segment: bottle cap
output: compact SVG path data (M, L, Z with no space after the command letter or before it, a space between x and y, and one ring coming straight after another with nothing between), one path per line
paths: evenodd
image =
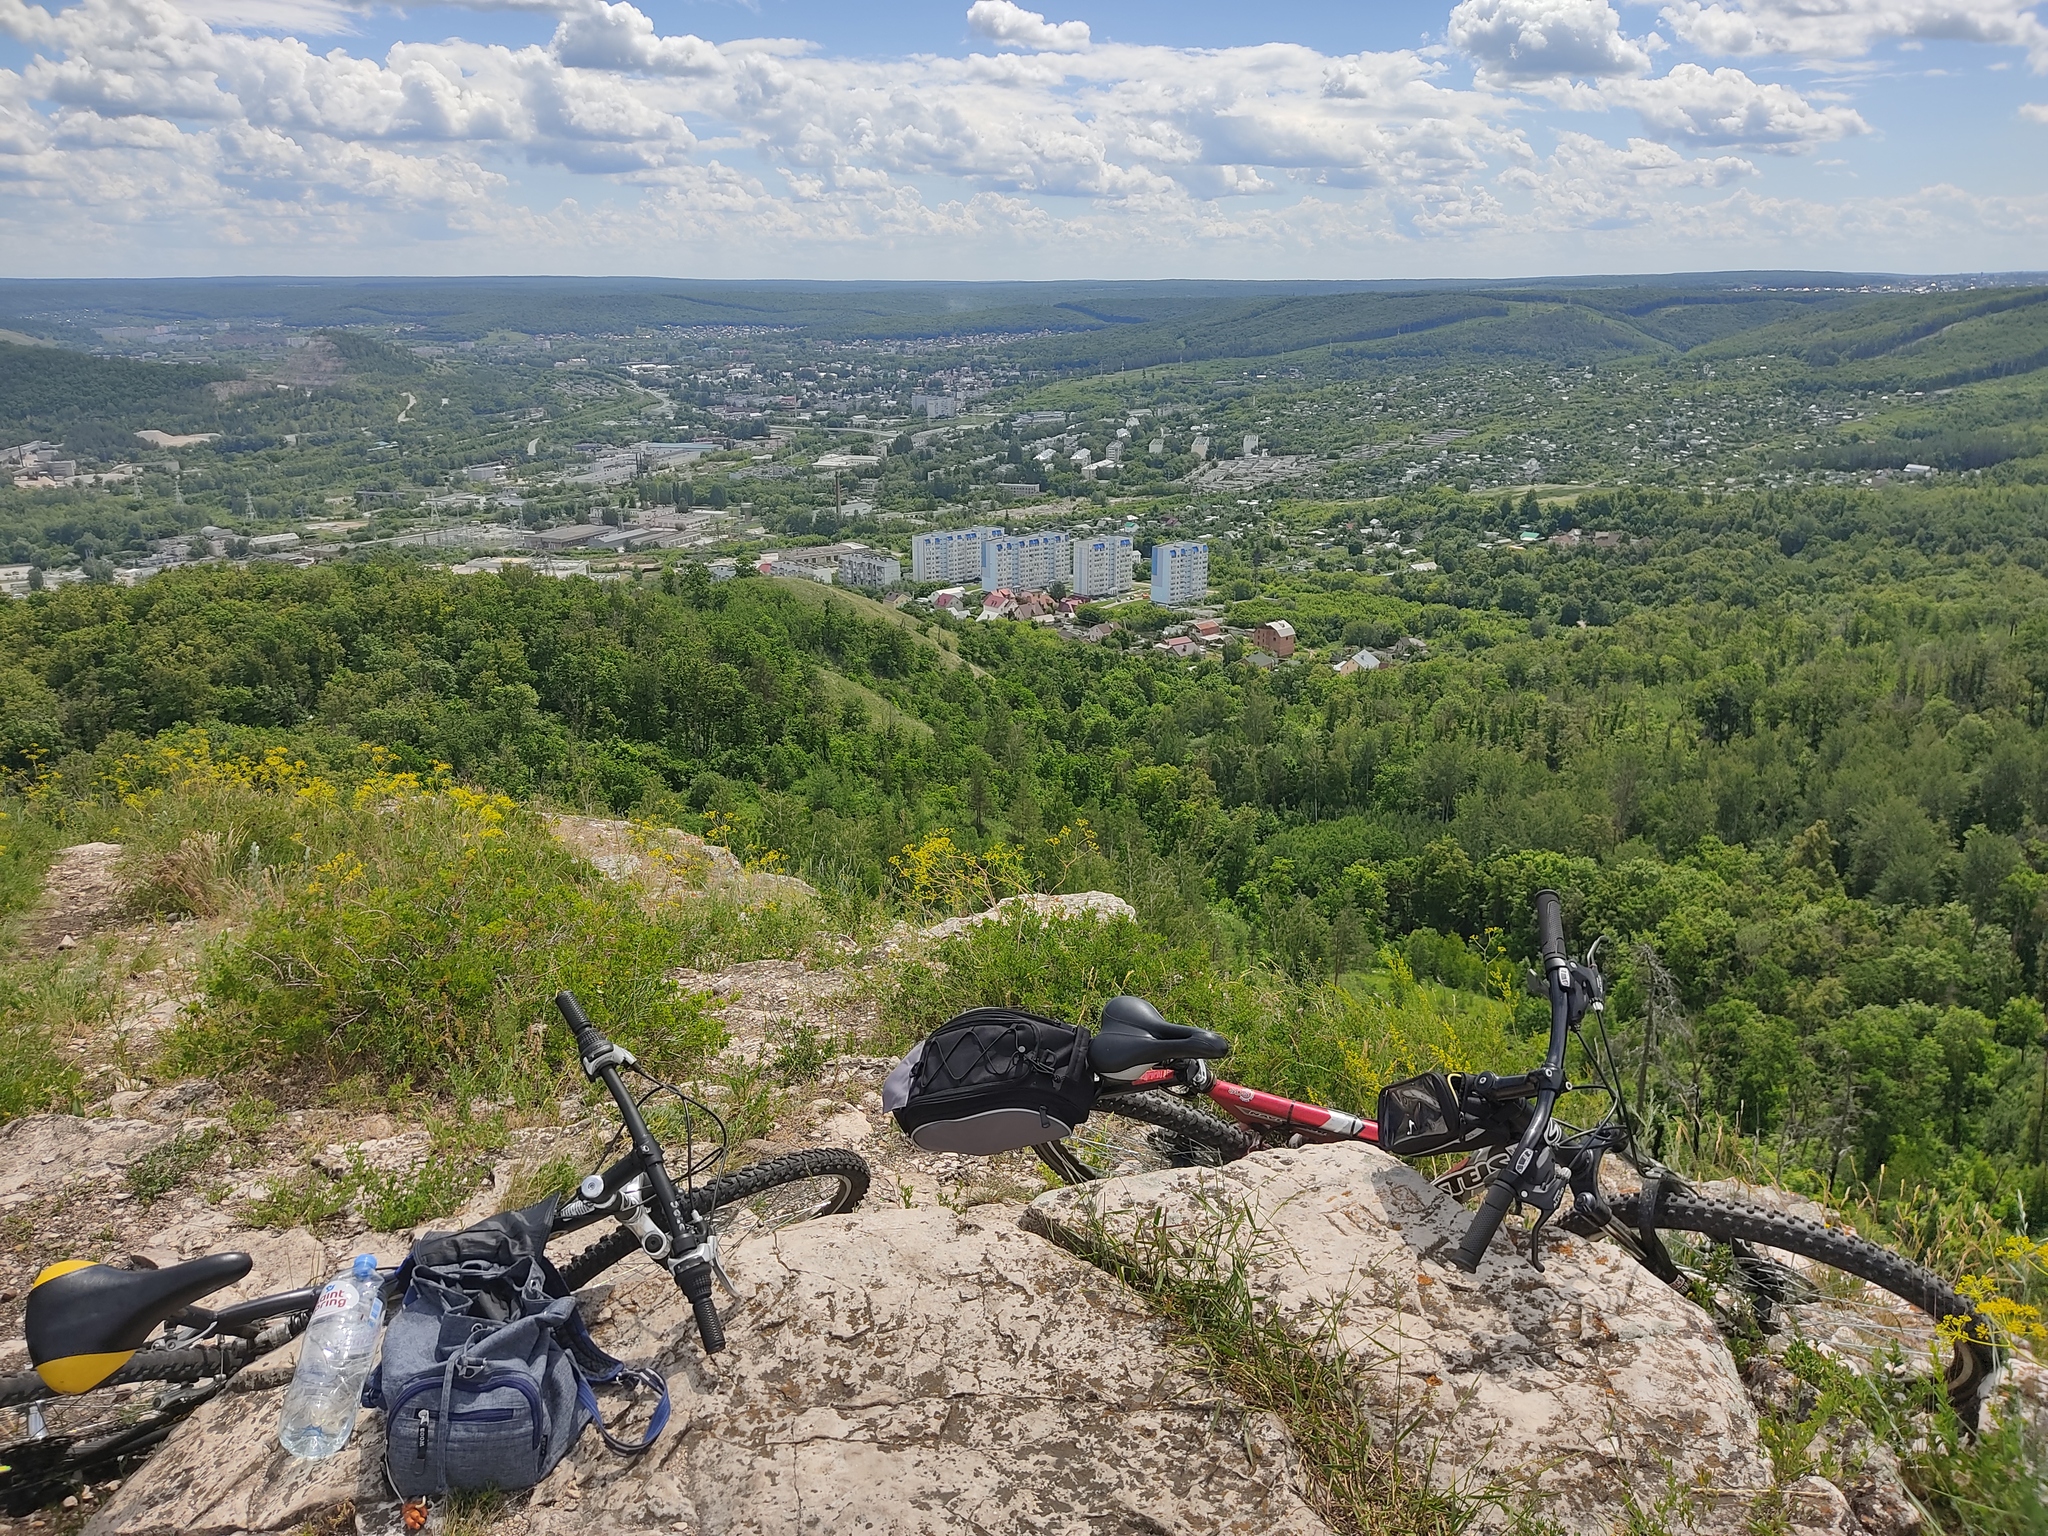
M364 1253L357 1255L353 1262L352 1276L358 1280L367 1279L377 1271L377 1260L373 1254Z

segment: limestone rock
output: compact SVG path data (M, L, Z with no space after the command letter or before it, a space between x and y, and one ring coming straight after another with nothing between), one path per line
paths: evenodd
M24 1117L0 1126L0 1208L17 1205L78 1180L109 1181L142 1156L174 1138L175 1128L137 1119L90 1119L64 1114L43 1114Z
M1091 916L1100 921L1136 918L1135 910L1122 898L1102 891L1060 895L1026 894L1009 897L982 912L946 920L921 930L919 937L927 941L937 941L963 933L984 923L1011 921L1026 915L1047 919Z
M643 825L629 821L549 813L546 822L556 839L592 864L604 877L632 887L648 900L667 900L702 894L724 895L750 905L814 899L817 890L797 877L746 869L730 850L679 829Z
M1784 1489L1785 1515L1791 1536L1863 1536L1863 1528L1845 1495L1834 1484L1819 1476L1805 1476Z
M1012 1215L876 1208L801 1225L749 1244L731 1258L742 1300L728 1312L728 1351L707 1361L673 1283L637 1257L615 1269L596 1335L614 1353L659 1365L669 1378L676 1416L654 1451L631 1462L613 1457L592 1434L538 1491L509 1501L492 1528L516 1536L689 1531L695 1536L762 1536L803 1530L919 1536L977 1530L1092 1536L1103 1531L1171 1531L1189 1536L1329 1536L1304 1499L1292 1444L1271 1416L1247 1412L1186 1375L1139 1304L1105 1275L1016 1228ZM359 1420L356 1443L325 1463L294 1463L274 1442L281 1390L218 1398L190 1419L90 1522L87 1536L222 1536L231 1531L283 1531L344 1500L354 1500L368 1530L390 1522L376 1479L382 1431L374 1413ZM621 1421L629 1435L645 1422L641 1401Z
M1519 1507L1575 1532L1610 1532L1669 1494L1684 1501L1695 1531L1735 1533L1772 1479L1752 1408L1731 1357L1707 1316L1611 1247L1552 1234L1539 1274L1515 1248L1513 1227L1504 1230L1474 1276L1447 1262L1467 1215L1408 1166L1360 1144L1261 1153L1223 1168L1174 1170L1049 1192L1035 1200L1024 1218L1035 1229L1078 1245L1097 1233L1138 1251L1141 1262L1184 1271L1241 1261L1253 1292L1307 1332L1333 1325L1335 1340L1361 1364L1361 1392L1389 1427L1387 1438L1440 1483L1503 1495L1482 1509L1474 1530L1501 1529Z

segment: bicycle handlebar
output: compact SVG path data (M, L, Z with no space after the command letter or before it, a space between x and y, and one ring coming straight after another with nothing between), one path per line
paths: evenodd
M1565 963L1566 957L1560 896L1554 889L1545 888L1534 893L1539 951L1549 967Z
M1475 1271L1507 1213L1516 1193L1513 1179L1504 1176L1497 1178L1489 1185L1486 1196L1467 1228L1453 1257L1453 1262L1468 1273Z
M711 1297L711 1266L700 1257L684 1260L686 1224L682 1201L667 1170L663 1148L648 1130L635 1102L619 1077L619 1063L632 1064L632 1057L608 1040L591 1024L572 993L563 989L553 1002L573 1031L586 1075L602 1082L615 1101L640 1168L654 1197L654 1218L669 1240L669 1250L664 1262L679 1287L690 1298L704 1348L709 1355L724 1349L724 1332Z
M1555 1101L1564 1082L1563 1068L1571 1021L1571 990L1574 982L1564 943L1561 900L1556 890L1545 888L1535 894L1537 933L1552 1010L1551 1030L1544 1065L1538 1072L1526 1075L1525 1081L1537 1086L1534 1113L1509 1156L1505 1170L1494 1178L1451 1259L1467 1273L1474 1272L1513 1203L1521 1196L1524 1176L1549 1164L1538 1157L1548 1136Z

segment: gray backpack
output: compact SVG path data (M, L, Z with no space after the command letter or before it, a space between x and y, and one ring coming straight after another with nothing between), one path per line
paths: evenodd
M592 1422L614 1452L632 1455L654 1444L671 1414L666 1382L655 1370L626 1366L595 1346L559 1273L543 1254L557 1202L553 1198L527 1210L502 1214L457 1233L431 1233L419 1241L386 1288L389 1324L379 1365L364 1387L362 1402L386 1413L386 1469L393 1491L406 1498L443 1494L451 1490L521 1490L544 1479ZM593 1386L619 1380L639 1381L660 1395L652 1420L639 1445L606 1431Z

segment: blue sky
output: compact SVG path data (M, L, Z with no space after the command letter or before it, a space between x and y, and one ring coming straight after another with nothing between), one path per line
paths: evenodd
M1461 0L1375 5L1128 3L1031 8L1012 0L919 0L880 8L785 0L486 0L404 9L341 0L0 0L0 270L9 275L560 272L727 277L1428 277L1786 267L1935 272L2048 268L2048 23L2020 0Z

